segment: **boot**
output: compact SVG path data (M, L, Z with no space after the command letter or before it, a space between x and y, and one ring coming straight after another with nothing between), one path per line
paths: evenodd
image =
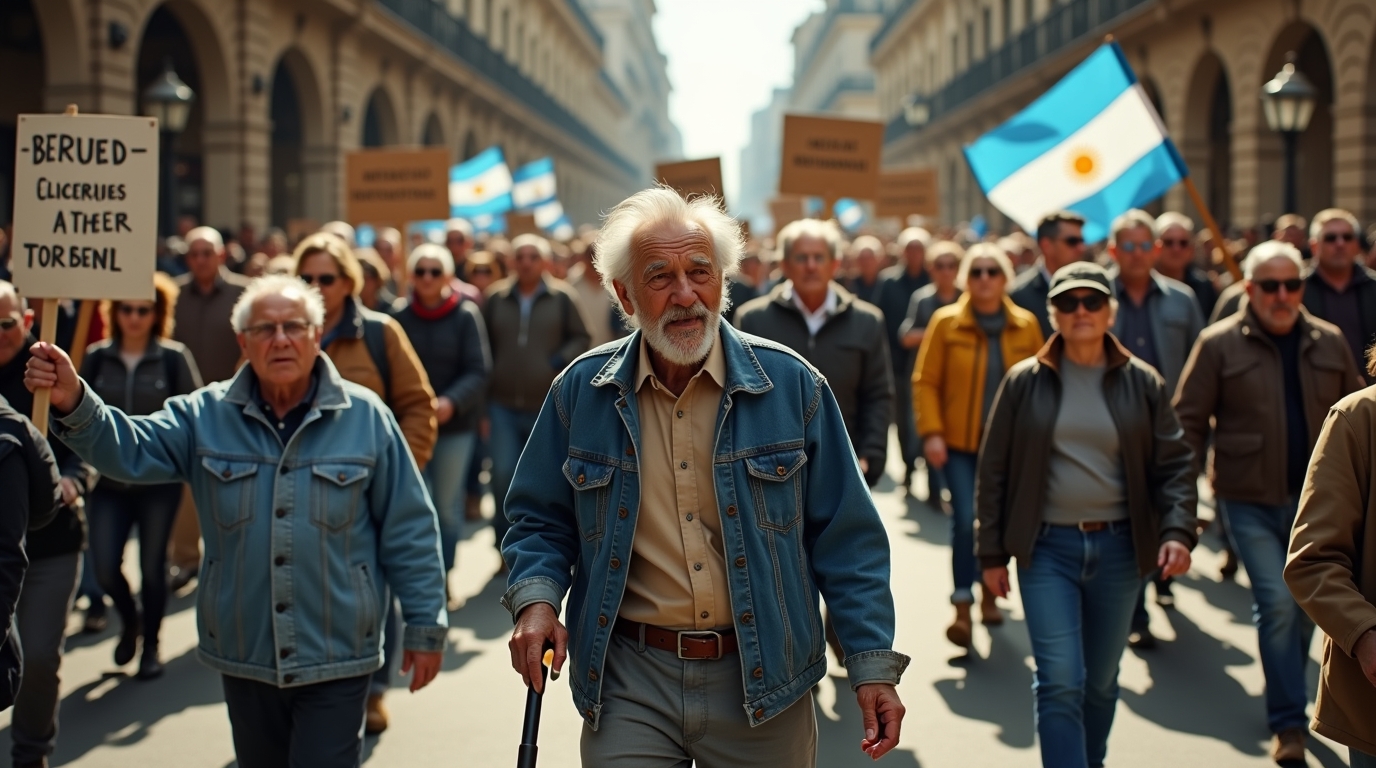
M971 603L955 603L956 616L952 624L947 628L946 635L950 643L963 648L969 648L972 641Z
M1233 580L1239 568L1237 556L1230 547L1224 549L1224 561L1220 569L1220 575L1225 580Z
M987 626L998 626L1003 623L1004 618L997 604L995 595L988 588L981 588L981 622Z
M380 734L388 728L389 722L389 713L384 703L382 694L371 694L367 700L365 727L365 732L370 735Z
M122 616L121 636L114 651L113 658L115 664L122 667L130 663L133 659L136 653L141 633L139 628L141 622L139 617L130 617Z
M145 642L139 667L136 677L140 680L151 680L162 676L164 668L160 660L158 647Z

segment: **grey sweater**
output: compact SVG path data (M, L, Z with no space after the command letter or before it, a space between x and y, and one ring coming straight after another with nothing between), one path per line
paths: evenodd
M1103 386L1105 366L1085 367L1062 357L1060 370L1063 392L1053 432L1044 522L1055 525L1073 525L1087 521L1110 521L1126 519L1128 515L1118 431L1105 401Z

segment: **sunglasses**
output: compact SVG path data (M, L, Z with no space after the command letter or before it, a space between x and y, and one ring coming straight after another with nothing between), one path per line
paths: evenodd
M129 317L133 316L144 317L151 315L154 311L152 307L144 306L137 306L122 304L119 307L119 315Z
M958 261L943 261L939 260L933 264L932 268L935 270L940 270L945 271L958 269L959 263Z
M968 271L968 277L974 279L991 278L1004 275L1003 270L998 267L971 267Z
M1288 293L1296 293L1303 287L1303 281L1299 278L1293 278L1284 280L1268 279L1256 280L1252 283L1260 288L1264 294L1275 294L1283 285Z
M1144 253L1148 253L1153 250L1153 244L1130 241L1116 244L1117 249L1130 254L1139 252Z
M1347 232L1341 233L1336 233L1330 232L1323 235L1323 242L1331 244L1338 242L1349 242L1353 241L1357 238L1354 233Z
M494 273L490 269L484 268L480 268L478 269L474 269L470 271L470 274L474 276L490 276Z
M418 278L430 277L433 278L439 278L444 274L442 269L438 268L428 268L417 267L414 271L414 275Z
M1077 236L1068 236L1060 239L1061 242L1070 247L1076 247L1082 245L1085 241L1083 237Z
M322 287L330 287L339 279L339 275L331 274L312 275L306 274L302 274L298 277L308 285L317 284Z
M20 324L19 320L12 317L7 317L3 318L0 318L0 332L7 332L12 330Z
M1190 241L1187 239L1162 239L1161 242L1163 246L1173 248L1186 248L1190 246Z
M1062 314L1074 314L1081 305L1089 312L1098 312L1108 304L1108 297L1101 293L1095 292L1080 296L1064 294L1054 297L1051 302L1055 309Z

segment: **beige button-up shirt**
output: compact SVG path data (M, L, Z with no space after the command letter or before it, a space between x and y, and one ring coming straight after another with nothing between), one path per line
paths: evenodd
M713 464L717 420L724 390L725 362L720 343L715 344L701 369L678 398L655 377L647 346L642 336L636 380L641 442L640 461L641 500L626 588L619 615L627 619L673 630L699 630L733 627L721 524L714 485Z

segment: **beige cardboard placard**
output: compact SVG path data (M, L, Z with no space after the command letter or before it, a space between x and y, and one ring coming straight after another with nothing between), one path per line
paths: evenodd
M713 158L657 164L655 174L656 180L676 190L685 198L697 195L706 195L721 198L724 207L725 201L720 158Z
M107 115L26 114L18 116L15 168L14 225L11 264L17 288L28 296L82 299L152 299L158 230L159 133L156 119Z
M286 233L290 243L295 244L305 237L318 231L322 223L314 219L304 218L296 218L294 219L289 219L286 224Z
M819 196L831 203L842 197L873 201L877 192L884 127L882 123L793 115L785 115L783 152L779 185L779 193Z
M936 169L922 168L923 169L886 170L881 173L878 194L875 201L876 217L918 215L935 218L939 215L938 180Z
M444 219L449 218L449 178L450 154L446 148L426 149L374 149L351 152L346 155L346 218L351 224L368 223L400 226L410 221Z
M537 224L534 214L506 213L506 220L507 230L506 237L511 238L524 234L531 234L544 235L541 229Z
M789 223L806 217L803 197L784 197L772 199L769 203L770 211L776 233Z

